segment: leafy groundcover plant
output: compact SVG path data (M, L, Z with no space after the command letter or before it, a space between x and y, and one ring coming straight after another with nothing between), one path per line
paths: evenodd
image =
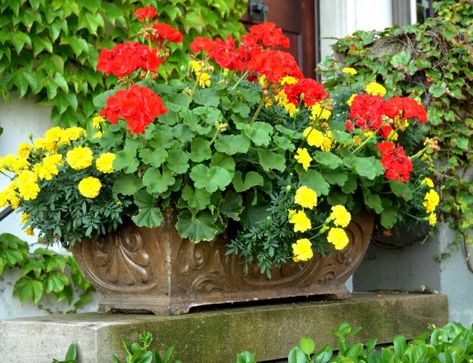
M350 242L345 230L351 219L351 213L366 211L379 215L381 224L390 228L401 215L400 210L408 210L433 224L438 197L431 182L424 174L432 144L422 142L427 113L416 100L400 97L384 98L386 91L380 84L371 83L359 94L335 95L332 100L323 87L313 79L305 78L291 54L278 49L290 47L288 38L272 22L255 25L238 41L229 36L225 40L197 37L190 44L188 77L163 81L158 76L157 70L171 55L174 44L182 42L183 34L170 26L155 20L156 11L153 7L137 8L136 15L141 25L138 42L126 42L100 52L96 69L118 79L119 86L94 99L100 110L88 130L53 128L41 139L20 148L18 156L10 155L1 160L2 170L12 177L12 182L0 196L0 205L11 205L26 213L26 226L39 229L40 237L48 242L59 241L66 245L107 233L123 223L133 223L141 227L158 227L167 214L176 220L175 226L180 236L196 243L211 240L220 234L229 247L228 253L242 256L246 267L255 261L262 272L270 276L272 266L292 261L303 262L311 259L315 253L330 253L333 248L342 249Z

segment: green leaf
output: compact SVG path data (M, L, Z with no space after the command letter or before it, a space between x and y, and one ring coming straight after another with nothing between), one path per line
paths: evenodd
M13 288L13 294L18 297L21 303L23 303L27 300L32 300L33 304L37 304L40 300L43 294L43 284L39 281L32 278L28 276L24 276L17 280Z
M342 187L344 186L348 179L348 175L346 171L342 170L325 170L321 172L325 180L331 184L336 184Z
M344 159L344 164L353 170L361 176L365 177L370 180L374 180L378 176L384 174L384 169L381 163L376 158L372 157L350 157Z
M249 139L243 135L221 135L216 141L215 146L216 150L222 153L229 155L233 155L237 153L247 153L249 149L251 144Z
M317 171L309 169L307 172L300 172L300 180L302 185L305 185L316 191L317 195L327 195L330 190L330 186L320 173Z
M391 64L396 68L404 67L408 65L411 59L411 54L405 51L402 51L392 57L390 61Z
M302 337L300 341L299 345L301 349L306 355L310 355L314 352L315 348L315 344L313 340L309 337Z
M295 347L289 352L288 359L288 363L309 363L308 359L304 353L299 347Z
M381 225L386 228L388 229L393 228L397 220L398 216L398 212L395 208L391 207L385 207L381 214Z
M112 190L113 194L121 194L129 196L135 194L138 190L142 188L143 184L142 185L142 180L133 174L120 174L116 179L113 185Z
M208 207L211 202L211 198L212 194L208 192L204 189L194 189L190 186L187 185L183 188L181 196L184 201L186 201L190 208L195 211L199 211L204 209Z
M257 363L255 354L251 352L245 351L246 352L241 352L237 354L236 363Z
M208 212L204 211L198 213L194 215L189 211L183 211L179 213L176 228L182 238L187 238L196 243L202 241L209 241L213 239L219 231L215 226L216 222L215 217Z
M205 106L217 107L219 105L220 99L215 89L209 88L205 88L207 89L196 89L196 90L194 94L194 101L198 104ZM186 14L186 20L188 20L188 15L190 14Z
M195 162L199 162L210 159L212 155L211 145L210 141L198 137L194 139L193 139L191 143L191 148L190 159Z
M189 153L183 151L176 148L174 148L169 151L168 156L167 162L166 164L169 169L177 174L183 174L188 170L189 166Z
M50 273L44 277L43 284L45 293L58 292L62 291L66 285L69 285L69 281L67 277L62 274L56 273Z
M18 31L10 34L9 39L15 48L17 54L20 54L21 50L23 49L25 45L27 45L31 46L31 40L29 36L22 32Z
M402 198L407 201L408 201L413 198L413 193L410 187L407 183L403 183L398 181L392 180L389 181L391 191L397 196Z
M141 190L134 195L134 201L136 205L139 209L138 214L132 217L133 222L140 227L157 227L161 225L163 218L162 212L156 205L156 200L153 195L150 194L144 190Z
M275 170L284 171L286 167L285 163L286 161L285 156L269 150L259 150L257 153L259 157L260 164L265 171Z
M83 12L80 17L79 15L78 30L86 28L91 34L96 35L97 35L97 30L100 26L100 28L104 28L104 20L101 14L99 13L94 14L87 12Z
M115 171L123 170L127 173L134 173L138 169L139 163L136 156L137 150L135 147L125 147L124 149L116 153L116 157L113 162L113 167Z
M157 148L153 150L151 150L147 148L144 148L139 150L139 155L141 159L145 164L158 168L165 162L168 156L168 151L163 148Z
M314 158L316 161L325 166L326 166L331 169L335 169L340 166L343 162L341 158L331 152L315 151L314 153L313 151Z
M246 136L257 146L268 146L271 140L271 136L273 132L273 128L270 124L262 122L255 122L251 124L245 124L237 126L243 133Z
M198 164L191 169L190 177L194 182L194 186L199 189L206 189L207 191L212 193L219 189L223 191L227 185L231 183L232 179L232 175L225 169L221 167L215 166L208 167L202 164Z
M429 92L433 97L438 98L445 94L447 88L447 84L444 82L439 82L441 83L434 82L429 88Z
M380 214L384 210L380 196L377 194L372 194L366 190L364 192L364 199L366 206L367 206L372 209L378 214Z
M236 192L240 193L250 189L251 188L257 186L263 186L264 182L263 176L256 172L252 171L248 172L245 176L244 181L241 171L236 171L232 181L232 183L236 191Z
M175 179L172 175L170 171L166 168L163 169L162 174L159 169L153 168L148 168L144 174L142 180L143 180L143 184L147 189L151 193L156 193L161 194L166 192L169 188L171 186L175 183Z
M243 201L242 196L232 191L228 191L225 195L224 199L221 202L219 208L220 212L230 218L236 221L240 221L240 216L244 208L243 205Z

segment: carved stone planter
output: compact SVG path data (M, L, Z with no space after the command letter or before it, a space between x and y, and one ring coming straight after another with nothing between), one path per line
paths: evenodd
M71 248L74 256L88 278L103 295L100 305L101 311L124 311L135 312L148 311L158 314L179 314L188 312L191 307L195 306L313 295L327 295L337 298L344 298L350 296L344 284L359 265L367 249L373 229L373 218L368 215L359 215L354 217L348 228L350 243L346 249L325 257L317 256L305 264L291 264L272 270L272 280L261 275L256 267L245 277L241 260L233 256L225 256L226 246L221 240L194 244L179 237L174 227L175 222L171 216L166 217L162 227L150 229L127 225L115 233L96 240L85 240Z

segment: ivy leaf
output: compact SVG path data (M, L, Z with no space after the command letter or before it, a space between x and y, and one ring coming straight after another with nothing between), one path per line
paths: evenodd
M101 14L99 13L94 14L89 12L85 12L79 16L78 30L86 28L91 34L96 35L97 35L97 30L100 26L100 28L104 28L104 20Z
M217 140L215 144L216 150L225 154L229 155L233 155L237 153L247 153L249 149L251 144L249 139L243 135L221 135Z
M244 180L240 171L237 171L234 176L232 182L236 192L240 193L249 189L256 186L263 186L264 182L263 176L256 172L252 171L248 172L245 176Z
M390 63L394 66L392 67L399 68L404 67L408 65L411 59L411 54L405 51L402 51L395 55L391 58Z
M147 227L151 228L160 226L163 219L163 215L160 209L156 205L156 199L150 194L144 190L141 190L134 195L134 202L138 208L138 214L132 217L133 222L140 227Z
M28 276L24 276L17 280L13 288L13 294L18 297L21 303L23 303L27 300L32 300L33 304L37 304L41 298L43 294L43 284L39 281L32 278Z
M31 41L30 37L26 34L22 32L18 31L11 33L9 38L15 49L18 55L21 51L23 49L25 45L27 45L31 46Z
M133 174L120 174L116 179L113 185L112 190L113 194L122 194L128 196L135 194L143 186L141 178L139 178Z
M433 97L438 98L442 96L446 91L447 86L445 82L439 82L441 83L434 82L429 88L429 92Z
M178 214L178 221L176 225L176 228L182 238L187 238L196 243L202 241L209 241L215 238L216 234L220 231L216 227L216 217L205 211L200 212L194 215L189 211L183 211Z
M46 276L43 281L44 291L47 294L53 292L61 292L64 288L65 286L69 285L69 281L67 277L62 274L58 273L51 273L47 275Z

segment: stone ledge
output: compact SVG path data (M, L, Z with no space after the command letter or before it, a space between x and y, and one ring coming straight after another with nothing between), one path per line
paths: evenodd
M69 344L74 343L78 346L79 363L100 363L111 362L112 352L122 356L121 342L134 340L141 331L151 331L159 345L175 345L175 355L185 363L233 363L237 352L247 350L255 352L259 360L273 360L286 357L290 348L297 344L301 336L306 335L315 339L317 346L336 343L330 331L346 320L353 326L362 326L363 330L359 337L364 341L376 337L379 344L388 343L394 335L401 334L410 338L425 330L429 324L444 325L448 320L448 308L447 297L442 295L384 293L380 294L355 294L345 301L321 301L251 307L228 308L176 316L131 315L117 314L89 314L61 315L0 321L0 355L5 362L50 363L53 358L63 358Z

